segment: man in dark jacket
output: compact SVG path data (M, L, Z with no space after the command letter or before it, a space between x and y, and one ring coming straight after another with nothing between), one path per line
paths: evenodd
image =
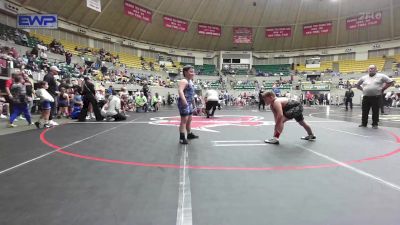
M353 106L352 101L353 96L354 98L354 93L351 88L350 86L349 88L345 93L345 103L346 111L348 110L348 106L350 102L350 108L352 111Z
M96 93L94 84L90 81L89 77L85 77L82 86L83 107L79 116L78 119L79 122L85 122L89 105L90 104L91 104L96 118L96 121L102 121L103 119L99 108L95 96Z

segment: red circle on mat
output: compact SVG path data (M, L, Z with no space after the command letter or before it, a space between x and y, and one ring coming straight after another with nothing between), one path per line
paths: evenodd
M55 149L58 149L57 152L66 155L78 158L95 161L107 163L138 166L145 167L169 168L178 169L183 168L182 166L175 164L151 163L130 161L111 159L79 154L64 150L60 147L50 142L45 138L45 134L50 130L55 129L53 128L51 129L47 129L40 133L40 137L41 141L46 145ZM302 170L307 169L328 168L344 166L335 162L330 164L309 165L299 166L285 166L263 167L240 167L230 166L232 167L224 166L202 166L188 165L184 167L186 168L190 169L211 170L221 170L244 171L268 171L291 170ZM400 148L399 148L391 152L380 155L370 157L361 159L354 160L343 162L343 163L348 165L351 164L360 163L386 158L400 152ZM395 134L391 132L387 132L395 138L397 143L400 143L400 137Z

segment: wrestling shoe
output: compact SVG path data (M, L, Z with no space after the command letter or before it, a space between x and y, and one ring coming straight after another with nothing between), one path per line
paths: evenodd
M187 139L179 139L179 143L182 144L188 144L188 143Z
M273 138L266 140L264 140L265 143L272 144L279 144L279 139L278 139L274 137Z
M301 137L302 140L305 140L312 141L316 139L316 136L314 135L307 135L309 136Z
M190 133L187 135L187 139L196 139L200 137L192 133Z

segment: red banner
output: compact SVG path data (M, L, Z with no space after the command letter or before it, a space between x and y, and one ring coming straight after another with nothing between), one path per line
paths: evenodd
M358 16L349 18L346 19L346 26L347 30L349 30L367 27L375 25L380 25L382 21L382 12L380 11L376 12L370 12L362 13Z
M180 31L187 32L188 30L188 22L184 20L179 19L174 17L166 16L163 17L164 22L164 26L168 28Z
M326 23L312 24L308 24L303 26L303 35L313 35L329 33L332 31L332 22L324 22Z
M151 23L152 21L152 11L125 0L124 3L124 9L125 15L131 16L136 18L140 20L147 21L145 22Z
M252 28L248 27L234 27L233 30L233 43L237 44L244 43L244 44L248 44L252 43Z
M203 35L213 36L220 37L221 35L221 28L220 26L205 24L198 24L198 34Z
M265 29L265 36L268 38L288 37L291 37L292 32L292 28L289 26L285 27L269 27Z

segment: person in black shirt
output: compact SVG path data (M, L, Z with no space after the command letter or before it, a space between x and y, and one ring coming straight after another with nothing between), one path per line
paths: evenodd
M27 75L24 71L23 73L23 78L26 91L27 100L28 104L28 112L30 113L32 109L33 103L33 84L29 78L28 73Z
M354 97L354 93L351 88L351 86L345 93L345 103L346 111L348 110L348 106L350 103L350 107L351 111L353 109L352 98Z
M149 99L148 95L149 89L147 82L148 81L144 81L144 82L142 90L143 93L146 98Z
M259 93L259 104L258 106L260 112L261 109L261 105L263 108L264 111L265 109L265 103L264 99L262 95L263 95L263 90L260 90Z
M96 100L95 95L96 93L94 84L90 81L89 77L85 77L82 86L83 106L83 107L79 116L78 119L79 122L85 122L89 105L90 104L91 104L94 112L95 113L96 121L101 121L103 120L103 116L102 116Z
M65 54L66 64L69 65L71 64L72 56L72 54L68 51L66 51Z

